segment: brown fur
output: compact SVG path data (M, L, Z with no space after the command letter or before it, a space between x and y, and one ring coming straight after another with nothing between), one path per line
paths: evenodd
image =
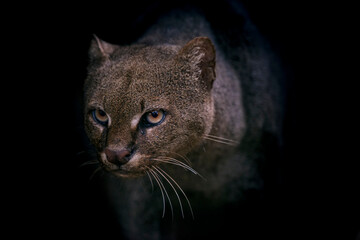
M148 46L140 45L129 47L121 47L111 46L112 52L108 55L101 51L109 44L97 39L93 44L91 51L93 64L90 68L89 76L86 82L86 98L87 106L85 110L86 128L88 135L99 152L103 151L106 146L114 149L137 149L138 153L143 155L147 158L143 160L143 164L148 165L149 157L155 157L159 149L169 152L174 152L178 154L186 154L201 142L203 135L209 133L212 125L214 110L211 92L212 85L215 78L215 52L211 41L205 37L200 37L192 40L180 50L175 46ZM134 117L143 115L148 111L162 109L166 110L167 115L164 124L151 128L130 130L130 123ZM93 121L90 111L97 108L101 108L109 115L111 122L110 127L103 127ZM128 177L135 173L144 172L144 168L139 164L132 165L132 161L122 167L129 172Z
M272 115L257 114L252 120L246 117L255 115L253 109L264 107L252 102L245 106L242 86L247 86L253 79L240 79L239 69L234 68L233 62L226 60L226 55L216 41L207 23L199 14L184 14L180 24L178 12L158 22L137 42L129 46L117 46L95 38L92 42L89 53L90 62L84 88L85 92L85 128L91 142L98 152L98 158L106 170L123 177L137 177L146 175L146 171L153 166L166 165L153 159L164 156L181 160L190 159L192 168L204 175L207 181L199 180L198 176L187 175L182 168L167 165L167 172L176 179L185 191L195 192L208 200L207 204L231 202L239 199L243 188L259 188L261 185L255 165L253 151L256 147L250 147L251 151L243 151L254 140L249 140L259 132L267 116L273 124ZM117 179L109 178L109 196L124 228L127 236L145 236L156 239L159 237L159 221L160 213L149 193L141 188L139 179ZM145 113L161 109L166 111L165 120L159 125L149 128L142 128L140 122ZM127 150L132 153L129 161L121 166L109 162L104 153L105 147L114 151ZM109 120L109 126L102 126L94 120L90 111L95 109L100 109L107 113ZM272 99L268 98L269 105L273 104ZM259 87L259 95L264 94ZM257 73L260 79L263 73ZM211 139L209 135L218 137ZM197 206L204 206L204 202Z

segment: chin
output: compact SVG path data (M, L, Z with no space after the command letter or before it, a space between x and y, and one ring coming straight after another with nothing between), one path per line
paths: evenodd
M118 170L109 171L111 174L117 177L126 178L133 178L140 177L144 175L145 175L145 171L125 171L120 169Z

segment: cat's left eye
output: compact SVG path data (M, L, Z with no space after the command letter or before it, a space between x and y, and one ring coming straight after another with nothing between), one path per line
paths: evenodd
M161 123L162 123L165 118L165 112L162 110L155 110L157 111L152 111L145 114L144 119L145 126L148 127L159 125Z

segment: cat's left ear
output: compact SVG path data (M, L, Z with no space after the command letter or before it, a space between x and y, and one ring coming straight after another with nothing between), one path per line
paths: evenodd
M106 59L111 55L109 54L113 53L116 48L116 46L100 39L95 35L93 35L94 37L90 44L89 55L90 59Z
M215 49L214 45L208 37L197 37L188 42L179 52L177 57L178 57L186 61L190 64L191 68L197 72L198 76L207 89L210 90L216 77L215 68L215 60L216 56Z

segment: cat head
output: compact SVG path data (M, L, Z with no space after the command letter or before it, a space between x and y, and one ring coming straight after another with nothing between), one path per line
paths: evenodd
M84 85L85 115L85 130L91 142L97 150L98 159L105 169L117 175L126 177L143 175L148 167L160 163L159 159L170 158L177 158L185 155L201 144L204 135L210 132L214 117L214 105L211 92L215 76L215 50L211 41L206 37L199 37L192 40L183 46L165 45L151 46L141 45L119 46L108 43L95 37L91 44L89 52L90 60L88 68L88 75Z

